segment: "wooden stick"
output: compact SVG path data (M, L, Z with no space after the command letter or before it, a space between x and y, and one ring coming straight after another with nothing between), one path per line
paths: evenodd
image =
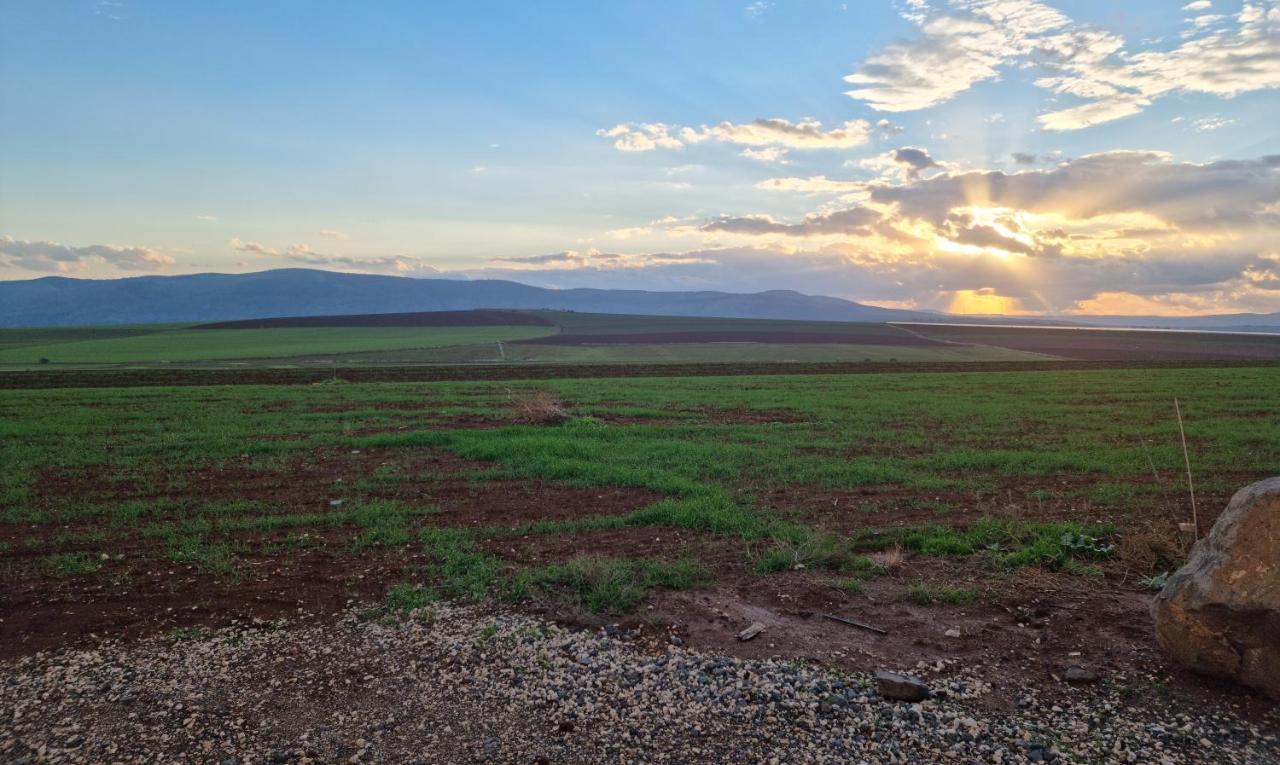
M880 634L888 634L886 630L870 625L858 622L841 617L828 614L821 614L824 618L851 626Z
M1188 482L1193 520L1194 533L1194 537L1197 541L1199 531L1197 510L1188 451L1178 399L1174 397L1175 410L1178 421Z

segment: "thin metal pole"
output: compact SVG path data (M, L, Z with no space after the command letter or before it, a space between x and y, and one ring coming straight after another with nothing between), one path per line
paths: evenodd
M1175 411L1177 416L1183 451L1191 503L1195 539L1198 540L1199 536L1198 516L1188 450L1186 440L1178 399L1174 396Z

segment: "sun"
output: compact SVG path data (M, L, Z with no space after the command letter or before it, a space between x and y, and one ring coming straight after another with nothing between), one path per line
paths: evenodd
M1022 309L1018 299L996 294L993 289L986 288L975 290L958 290L953 293L952 299L946 310L950 313L956 314L979 315L1022 315L1028 313Z

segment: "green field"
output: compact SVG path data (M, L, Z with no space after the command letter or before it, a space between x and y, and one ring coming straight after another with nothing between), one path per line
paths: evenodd
M511 383L346 384L0 391L0 525L9 541L0 550L9 587L37 586L48 576L91 584L105 577L125 591L174 564L229 583L266 580L300 554L321 554L326 567L375 553L399 580L440 595L530 597L566 572L522 565L491 552L494 540L547 538L615 529L682 529L741 545L740 566L760 576L805 560L815 571L858 572L862 554L895 543L920 556L971 560L995 577L1025 564L1098 577L1109 564L1134 581L1176 561L1178 543L1121 560L1093 554L1132 536L1168 529L1189 517L1173 396L1180 398L1204 524L1238 486L1274 472L1280 457L1280 370L1249 368L670 379L563 380ZM532 396L550 397L570 413L562 424L521 424L515 404ZM639 493L618 507L598 498L604 490ZM519 498L531 492L556 493L526 507ZM703 571L689 581L712 581L725 571ZM620 553L610 566L637 566ZM1091 542L1066 546L1070 534Z
M1260 362L1280 360L1280 336L1058 328L944 325L900 325L869 323L598 314L542 310L523 312L546 326L472 326L468 312L423 315L424 323L452 322L460 325L424 326L368 326L379 317L356 317L364 326L199 329L190 325L0 329L0 372L39 368L60 369L101 366L144 367L383 367L429 365L553 365L819 363L1047 362L1063 360Z
M429 348L513 340L542 336L555 331L552 327L461 326L457 327L344 327L219 330L178 329L162 327L146 331L138 328L97 336L101 329L71 330L56 334L54 341L42 338L50 330L0 330L0 365L29 366L39 364L42 358L58 364L104 364L211 361L241 359L276 359L308 355Z
M885 324L591 314L557 311L531 311L552 326L309 327L303 328L196 329L188 325L0 329L0 369L20 370L50 365L54 368L103 365L132 366L324 365L379 366L403 364L511 364L534 363L575 364L858 362L1010 361L1047 359L1044 355L985 345L927 344L910 331ZM517 341L553 335L602 339L565 344L522 344ZM798 342L792 339L798 332L850 338L850 342ZM626 336L653 334L680 336L658 342L635 342ZM696 341L705 333L735 333L736 341Z
M741 342L687 343L563 346L532 344L504 344L500 350L495 344L473 345L344 354L336 359L338 363L353 366L411 364L498 363L540 363L573 365L683 363L739 363L892 362L1009 361L1047 360L1045 356L989 346L965 346L923 347L878 345ZM310 359L298 357L291 360L302 365L315 362Z

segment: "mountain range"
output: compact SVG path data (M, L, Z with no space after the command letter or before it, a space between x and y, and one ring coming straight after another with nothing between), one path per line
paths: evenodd
M833 297L807 295L785 289L746 294L717 291L656 291L589 289L550 289L501 280L428 279L345 273L308 269L280 269L246 274L202 274L97 280L54 277L0 282L0 326L60 326L210 321L275 317L503 308L512 309L555 309L600 313L877 322L941 321L1043 323L1063 323L1056 318L958 317L943 313L882 308ZM1181 317L1070 317L1068 323L1189 329L1280 331L1280 313Z

